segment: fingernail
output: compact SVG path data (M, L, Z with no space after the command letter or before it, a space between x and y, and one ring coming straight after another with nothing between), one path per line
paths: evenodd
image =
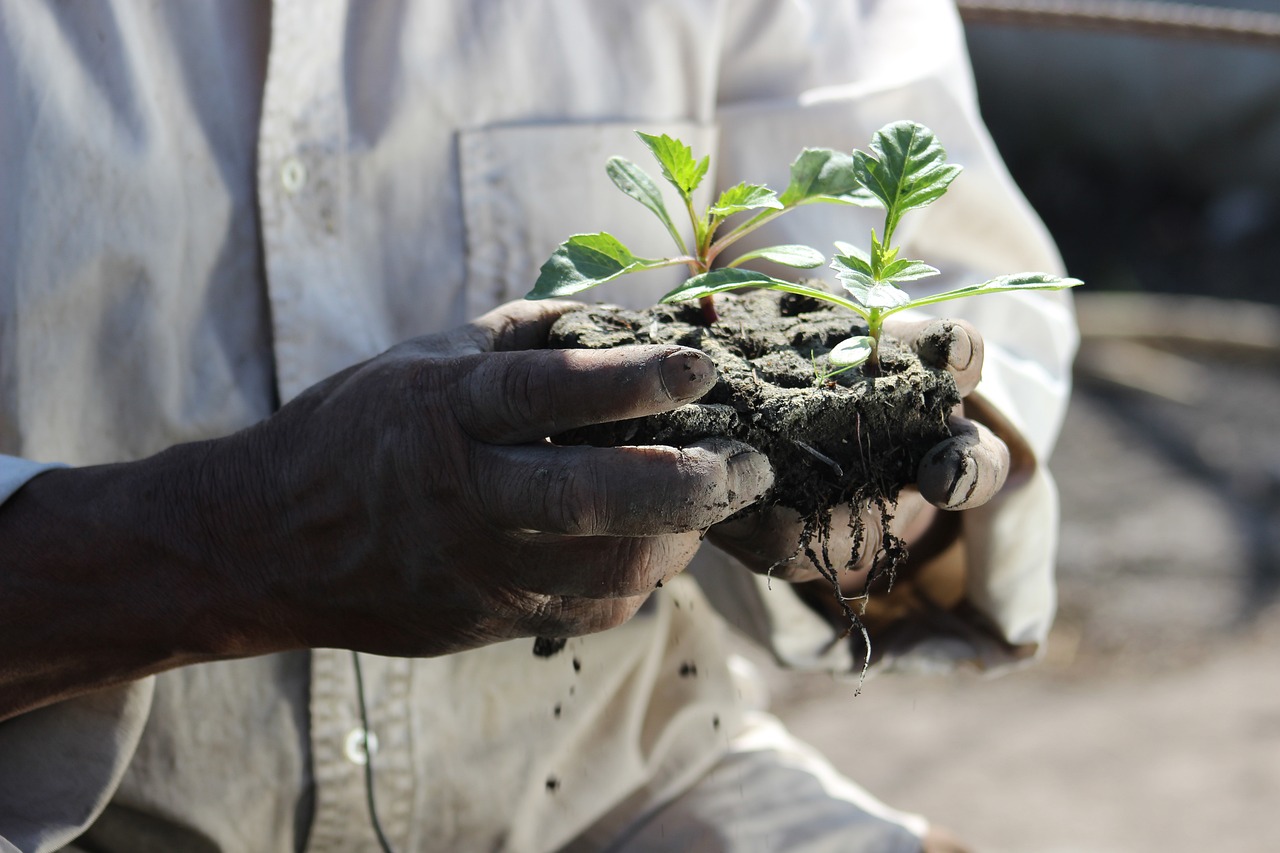
M768 458L763 454L753 449L743 449L730 456L727 462L728 474L728 496L730 503L737 504L739 508L749 505L762 497L772 487L774 480L774 473Z
M974 354L972 340L965 329L957 325L952 325L948 356L948 362L951 368L958 371L967 369L972 362Z
M664 389L673 401L689 401L699 398L711 388L717 378L713 361L703 353L693 349L681 348L666 354L660 363L660 376Z
M929 326L919 340L917 350L923 363L937 367L960 371L969 367L973 358L973 344L966 330L957 324L946 321L938 321Z
M959 461L947 487L945 508L953 509L966 505L973 496L978 486L980 470L978 465L971 455L964 455Z

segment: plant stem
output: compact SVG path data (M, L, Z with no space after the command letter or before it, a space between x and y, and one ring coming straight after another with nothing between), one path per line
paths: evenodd
M699 304L703 318L709 326L715 324L719 319L712 294L699 298Z
M788 207L782 209L768 208L730 231L719 239L714 241L707 249L706 258L709 264L725 249L734 242L794 207Z
M881 373L881 367L879 355L879 347L883 325L883 319L880 309L872 308L868 319L868 335L872 341L871 352L864 365L864 373L869 377L878 377Z

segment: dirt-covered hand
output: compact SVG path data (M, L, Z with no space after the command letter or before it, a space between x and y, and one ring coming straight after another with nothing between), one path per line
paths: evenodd
M964 510L985 504L1002 488L1010 467L1009 447L986 426L964 417L963 402L950 419L951 437L932 448L919 465L916 485L902 489L888 525L882 525L881 511L873 506L864 512L860 523L851 523L848 507L834 507L828 553L833 565L844 566L854 556L850 571L841 578L846 590L859 592L883 543L885 527L909 549L932 529L939 510ZM797 512L777 507L714 527L707 538L754 570L795 582L806 582L823 577L809 556L797 548L803 525ZM962 397L970 396L981 377L984 347L980 334L968 323L960 320L889 321L885 330L915 349L926 364L949 371Z
M454 332L412 340L316 385L238 440L239 474L250 487L251 525L260 547L246 556L299 645L355 648L384 654L438 655L520 636L572 636L606 629L627 620L656 586L684 568L698 546L700 532L756 500L773 482L768 461L746 446L719 439L685 447L557 447L546 438L573 427L666 411L700 397L716 381L713 363L698 351L674 346L625 347L606 351L540 349L553 320L571 306L546 302L509 304Z
M933 447L921 462L917 473L918 493L932 505L945 510L962 510L980 506L991 500L1004 484L1010 468L1009 447L987 426L964 417L963 402L951 418L950 427L952 436ZM946 369L952 375L962 398L968 398L980 381L983 361L983 340L971 324L961 320L931 320L888 325L892 334L912 346L927 365Z

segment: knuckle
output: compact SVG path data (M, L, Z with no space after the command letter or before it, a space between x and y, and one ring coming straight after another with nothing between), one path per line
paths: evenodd
M515 356L481 354L473 357L472 366L456 389L455 402L457 416L469 434L480 440L501 440L513 432L520 432L529 426L540 422L556 393L555 383L540 360L520 354Z
M545 497L548 502L547 513L559 532L574 536L590 535L602 529L607 520L607 513L604 508L605 485L602 478L594 468L587 466L565 466L556 473L548 486Z
M519 633L541 636L563 636L573 634L571 627L573 622L567 601L559 596L533 594L529 594L522 604L522 611L519 618L521 629Z
M578 636L609 630L620 626L629 620L641 603L629 598L619 599L601 599L557 598L548 600L539 613L532 614L526 622L528 632L540 636Z
M525 358L494 360L496 377L493 388L501 417L509 426L518 426L536 421L542 400L548 391L545 371L540 370L533 360Z

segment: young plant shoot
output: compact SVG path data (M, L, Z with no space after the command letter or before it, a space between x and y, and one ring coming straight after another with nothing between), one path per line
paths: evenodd
M805 149L791 166L790 184L781 195L762 185L743 183L725 190L705 212L698 216L691 197L709 169L709 157L697 161L687 145L670 137L637 133L661 165L663 177L676 188L693 226L693 246L688 246L668 212L657 185L638 165L617 156L609 161L606 171L618 188L647 207L664 223L680 253L661 259L638 258L613 236L604 232L571 236L544 264L528 299L566 297L634 271L687 264L691 277L662 298L663 303L699 299L707 322L715 322L714 294L745 288L763 288L803 295L847 308L866 322L867 334L852 336L832 349L827 358L837 369L820 376L821 380L862 364L868 376L879 373L878 346L886 318L911 308L975 295L1024 290L1058 290L1082 284L1079 280L1037 272L1017 273L913 299L901 285L938 275L939 270L922 261L901 258L892 238L904 214L931 204L943 195L962 168L946 162L946 152L928 127L902 120L879 129L870 143L871 154L855 150L851 156L828 149ZM818 201L884 208L885 218L881 234L872 231L869 251L841 242L831 266L848 295L839 295L812 285L789 282L739 265L756 258L800 269L817 268L826 258L814 248L801 245L774 246L743 253L727 264L714 268L715 262L732 243L790 210ZM719 233L728 216L758 211L723 234Z
M678 251L670 257L651 259L637 257L613 235L604 232L574 235L560 245L545 264L527 299L567 297L628 273L671 266L687 265L692 281L713 271L713 265L729 246L777 217L800 206L815 203L838 203L865 206L878 204L873 195L856 181L852 156L827 149L805 149L791 166L790 184L780 195L763 185L741 183L727 189L700 215L694 206L693 195L709 170L709 156L697 161L690 148L678 139L636 132L660 165L663 177L674 187L692 226L692 244L688 244L669 212L657 184L639 165L620 157L612 157L605 170L617 188L655 213L670 235ZM758 249L739 255L717 271L736 270L741 263L756 258L799 269L812 269L825 263L824 254L804 245L781 245ZM683 287L664 296L663 303L698 298L708 324L716 321L713 292L682 295ZM754 212L751 216L721 234L728 217ZM755 278L737 287L756 284ZM765 276L768 282L785 283Z

